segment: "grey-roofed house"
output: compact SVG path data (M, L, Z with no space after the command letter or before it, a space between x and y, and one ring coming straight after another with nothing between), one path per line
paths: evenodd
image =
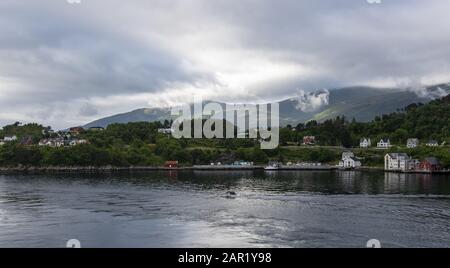
M381 139L377 144L377 148L387 149L387 148L391 147L391 144L389 139Z
M409 155L405 153L389 153L385 155L385 160L384 167L385 165L385 170L394 171L405 171L410 169L410 165L411 159Z
M426 144L426 146L431 147L435 147L439 146L439 145L438 141L434 140L429 140Z
M411 138L407 140L407 148L416 148L419 144L419 139L415 138Z

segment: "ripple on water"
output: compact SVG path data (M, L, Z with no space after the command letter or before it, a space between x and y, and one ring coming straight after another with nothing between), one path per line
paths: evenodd
M294 172L270 175L249 172L228 174L194 173L179 173L177 178L169 177L164 173L152 172L143 174L115 175L56 176L0 176L0 246L58 246L69 238L77 237L92 246L177 247L203 246L212 247L265 247L332 247L349 246L364 247L368 239L377 238L386 246L399 247L447 247L450 240L450 185L445 177L437 177L435 183L424 185L421 177L409 176L407 185L403 179L397 180L380 174L362 175L358 173L342 175L328 172ZM233 198L229 198L228 191L236 192Z

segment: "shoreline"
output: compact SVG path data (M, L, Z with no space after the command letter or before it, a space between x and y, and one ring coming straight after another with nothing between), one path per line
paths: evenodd
M375 171L388 173L411 174L450 174L450 170L436 171L431 172L422 170L398 171L384 170L384 168L378 167L362 167L354 169L342 169L336 166L325 165L321 166L282 166L277 169L269 170L264 170L265 166L258 165L254 166L237 166L227 165L219 166L200 165L196 166L192 166L172 168L153 166L141 166L119 167L108 166L102 167L89 166L71 167L56 166L48 167L28 167L24 166L20 167L0 167L0 174L15 173L67 173L86 172L91 173L128 172L139 171L137 172L154 171L257 171L275 172L282 171L357 171L366 172Z
M65 172L69 173L74 172L106 172L129 171L183 171L187 170L198 171L252 171L259 170L264 171L265 166L260 165L248 166L239 166L225 165L219 166L200 165L196 166L191 166L171 168L154 166L141 166L119 167L108 166L104 167L87 166L73 167L58 167L54 166L48 167L0 167L0 174L4 173L33 172ZM267 170L270 171L293 170L336 170L335 166L330 166L292 167L287 167L282 167L276 170Z

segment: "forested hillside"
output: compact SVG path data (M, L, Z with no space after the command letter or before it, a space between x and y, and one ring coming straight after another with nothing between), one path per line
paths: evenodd
M371 138L374 143L380 138L389 138L395 146L391 150L404 151L415 157L422 158L429 156L437 156L445 166L450 166L450 154L448 145L450 140L450 96L424 104L412 104L393 113L377 117L370 122L365 123L342 117L320 123L314 121L280 129L280 137L281 147L274 150L261 150L257 139L175 139L170 135L158 133L158 128L169 127L171 122L139 122L123 124L111 124L103 131L85 130L71 135L70 139L74 138L88 140L87 144L60 147L38 146L39 139L66 136L67 134L53 133L46 127L36 124L22 125L18 123L4 127L0 132L0 137L14 135L18 136L17 141L5 142L0 148L0 166L11 167L20 165L27 166L132 166L140 165L157 166L162 164L167 160L177 160L184 165L201 164L208 164L215 161L224 161L245 160L264 165L268 160L291 161L304 161L333 162L338 160L345 147L358 147L360 138L365 137ZM423 142L432 138L445 145L434 148L421 146L411 150L404 148L407 138L419 138ZM377 150L356 150L370 165L381 165L383 155L387 151ZM300 146L303 137L309 135L316 136L317 146ZM33 144L22 144L23 137L31 137ZM327 146L338 146L333 148Z
M337 146L341 145L347 147L357 146L361 137L367 137L372 139L372 141L377 141L382 138L388 138L395 144L405 144L408 138L417 138L423 141L427 141L431 139L436 140L440 143L450 141L450 95L441 99L432 101L426 104L411 104L404 108L390 114L375 117L371 122L356 122L353 118L338 117L334 119L327 120L322 123L311 121L305 124L298 124L296 127L290 126L281 130L281 137L282 143L293 142L299 142L303 136L310 135L317 136L319 144Z

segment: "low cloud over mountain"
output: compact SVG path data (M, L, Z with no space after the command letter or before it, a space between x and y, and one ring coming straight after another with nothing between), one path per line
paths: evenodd
M321 90L312 92L306 92L303 90L299 90L296 100L298 102L297 107L300 111L305 112L312 112L316 111L322 107L328 105L329 101L329 96L330 94L328 90L324 89L325 90Z

